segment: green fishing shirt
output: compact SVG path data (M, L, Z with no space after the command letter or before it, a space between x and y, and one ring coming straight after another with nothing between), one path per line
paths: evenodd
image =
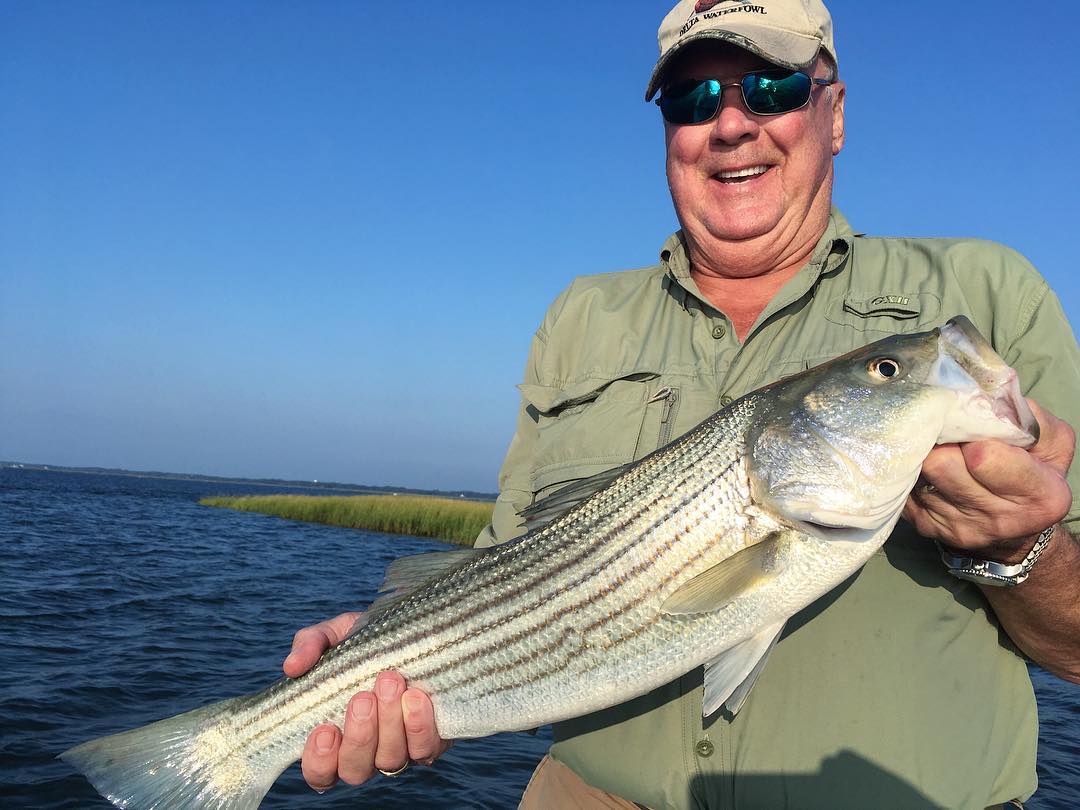
M1025 663L1003 632L977 587L947 575L934 546L903 523L861 572L792 618L738 717L702 717L701 669L635 700L555 726L552 754L594 786L653 808L913 807L984 808L1035 791L1036 707ZM706 302L694 282L680 233L666 240L658 264L644 269L578 278L554 301L533 341L526 370L518 426L504 463L493 521L477 540L478 548L511 539L524 531L517 512L562 485L641 457L690 429L736 397L890 334L928 330L955 315L965 314L1019 373L1025 393L1075 426L1080 426L1080 352L1056 297L1026 260L1008 248L978 240L871 238L854 233L835 209L811 261L778 293L740 344L726 316ZM1079 531L1080 464L1069 474L1075 500L1067 524Z

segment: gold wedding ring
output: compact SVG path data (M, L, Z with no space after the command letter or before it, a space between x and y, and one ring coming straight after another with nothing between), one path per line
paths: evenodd
M392 771L387 771L379 768L375 768L384 776L389 777L396 777L403 773L410 766L410 761L407 759L402 766L397 769Z

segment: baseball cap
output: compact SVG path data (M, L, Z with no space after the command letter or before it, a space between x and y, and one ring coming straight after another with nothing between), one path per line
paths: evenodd
M722 40L754 53L779 66L799 70L810 67L820 49L824 49L838 66L831 17L822 0L681 0L664 18L658 32L660 55L649 82L645 99L650 100L658 90L663 71L674 55L690 43L710 39Z

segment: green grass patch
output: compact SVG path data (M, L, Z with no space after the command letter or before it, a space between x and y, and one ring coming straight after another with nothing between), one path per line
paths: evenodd
M266 495L237 497L206 497L199 502L204 505L260 513L294 520L432 538L470 547L479 533L490 521L494 504L489 502L419 496L338 496Z

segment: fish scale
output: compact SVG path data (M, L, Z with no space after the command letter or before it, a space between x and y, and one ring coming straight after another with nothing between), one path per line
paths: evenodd
M62 755L121 807L255 808L277 775L301 755L310 730L321 722L341 723L351 695L372 688L378 673L393 669L431 696L439 732L448 739L525 729L594 711L638 696L705 663L704 710L738 710L788 618L858 570L890 533L923 460L940 435L1001 439L1029 446L1038 427L1019 393L1014 375L968 322L956 318L940 330L888 339L744 397L641 461L565 488L524 512L533 529L522 538L494 549L438 555L436 563L410 558L393 563L387 574L388 596L374 604L346 641L328 651L309 673L262 691L79 746ZM970 407L977 398L1007 403L1015 421ZM904 370L886 379L873 376L882 357Z

